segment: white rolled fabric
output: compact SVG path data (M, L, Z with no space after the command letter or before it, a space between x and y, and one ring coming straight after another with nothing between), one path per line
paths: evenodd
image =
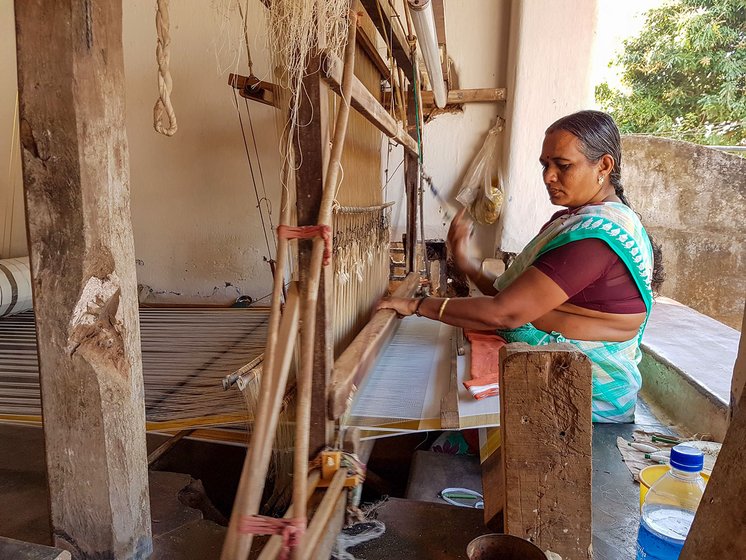
M0 260L0 318L6 316L28 311L33 308L29 257L23 257Z

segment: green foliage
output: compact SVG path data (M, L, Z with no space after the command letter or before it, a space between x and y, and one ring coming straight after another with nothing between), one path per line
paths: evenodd
M638 37L624 41L624 50L615 62L623 69L622 82L629 92L615 90L605 83L596 86L596 98L603 108L613 115L623 133L647 133L711 145L729 145L746 144L746 0L672 0L661 7L649 11L643 29Z

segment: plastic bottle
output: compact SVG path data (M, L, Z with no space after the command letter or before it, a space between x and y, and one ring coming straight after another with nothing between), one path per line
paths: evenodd
M645 498L642 508L640 525L637 542L637 560L677 560L682 549L704 491L705 483L700 474L704 463L704 456L702 451L684 444L680 444L672 448L670 456L671 470L652 485Z

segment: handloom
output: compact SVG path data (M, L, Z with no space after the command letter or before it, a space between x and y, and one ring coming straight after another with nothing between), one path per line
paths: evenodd
M230 441L246 443L245 425L252 420L242 396L237 391L224 391L220 381L227 374L262 355L267 330L268 308L231 309L227 308L142 308L140 314L142 355L147 428L151 431L170 431L188 428L221 428L203 434ZM33 311L0 319L0 421L39 424L41 420L38 364Z
M401 325L354 397L348 417L342 417L346 426L360 428L362 438L373 438L409 432L440 430L447 427L461 429L499 426L499 397L475 400L464 386L463 381L468 377L470 353L455 358L458 426L442 426L442 399L450 390L450 371L453 359L451 339L457 336L457 329L438 322L409 317L401 320Z

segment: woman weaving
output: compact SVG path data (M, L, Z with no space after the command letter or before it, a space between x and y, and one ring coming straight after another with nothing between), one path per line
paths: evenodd
M547 129L539 162L543 168L543 179L552 203L567 208L556 213L498 279L484 271L479 260L469 257L468 241L472 225L462 210L454 219L449 229L448 240L456 264L474 283L485 296L466 298L393 298L382 301L378 308L390 308L405 316L414 314L468 329L494 330L509 342L525 342L536 346L560 341L574 344L591 358L593 373L593 420L599 422L632 422L641 378L637 366L641 357L639 344L652 303L652 292L662 275L659 263L654 261L651 242L637 216L628 205L621 182L621 145L619 131L610 116L596 111L581 111L558 120Z

